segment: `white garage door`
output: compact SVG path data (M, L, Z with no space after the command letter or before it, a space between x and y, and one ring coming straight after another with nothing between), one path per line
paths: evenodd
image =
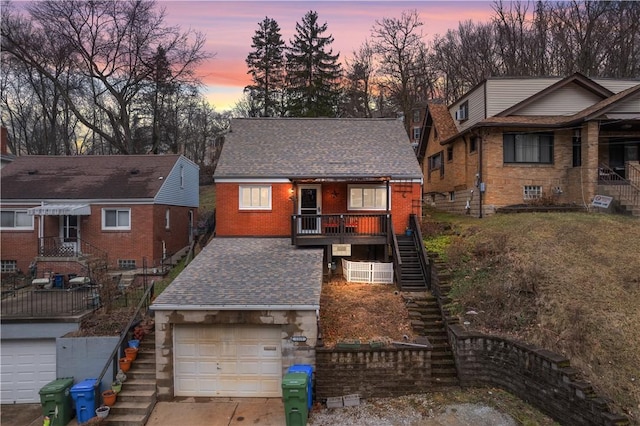
M40 403L40 397L39 392L41 388L56 379L56 346L55 339L38 339L36 340L2 340L0 351L0 383L1 387L0 400L1 404L18 403Z
M181 325L174 328L174 356L175 396L269 397L281 397L281 331L279 327L254 326L187 326Z

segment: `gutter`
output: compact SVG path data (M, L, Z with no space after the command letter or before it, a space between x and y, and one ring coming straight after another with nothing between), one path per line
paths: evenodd
M155 311L175 310L190 311L204 311L221 310L225 311L238 310L248 310L257 311L268 310L272 311L283 310L297 310L314 311L319 310L319 305L190 305L168 304L153 304L148 308Z

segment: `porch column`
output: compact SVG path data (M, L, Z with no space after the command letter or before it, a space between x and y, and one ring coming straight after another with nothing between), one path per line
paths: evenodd
M583 169L583 186L585 202L590 203L593 198L596 194L598 184L599 148L599 124L596 120L586 123L586 129L583 129L582 141L583 153L582 165Z

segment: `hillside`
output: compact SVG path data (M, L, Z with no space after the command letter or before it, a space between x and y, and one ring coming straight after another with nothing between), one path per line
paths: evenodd
M538 213L498 215L482 219L449 215L428 211L422 228L428 249L439 253L447 262L453 276L452 296L454 300L453 309L468 326L490 333L509 336L541 346L569 357L573 366L580 369L601 395L611 398L616 409L632 417L632 423L640 423L640 221L632 218L594 213Z

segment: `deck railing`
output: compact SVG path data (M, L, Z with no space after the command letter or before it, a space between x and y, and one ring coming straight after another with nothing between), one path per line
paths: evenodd
M95 257L106 258L107 256L107 252L98 248L85 240L79 239L75 242L71 243L65 243L61 237L39 237L39 256L44 257L77 257L90 255Z
M291 230L292 238L295 244L298 238L303 238L307 237L311 238L324 237L329 240L333 240L338 243L345 238L376 237L390 239L391 219L391 214L337 214L315 215L292 215L291 226Z

